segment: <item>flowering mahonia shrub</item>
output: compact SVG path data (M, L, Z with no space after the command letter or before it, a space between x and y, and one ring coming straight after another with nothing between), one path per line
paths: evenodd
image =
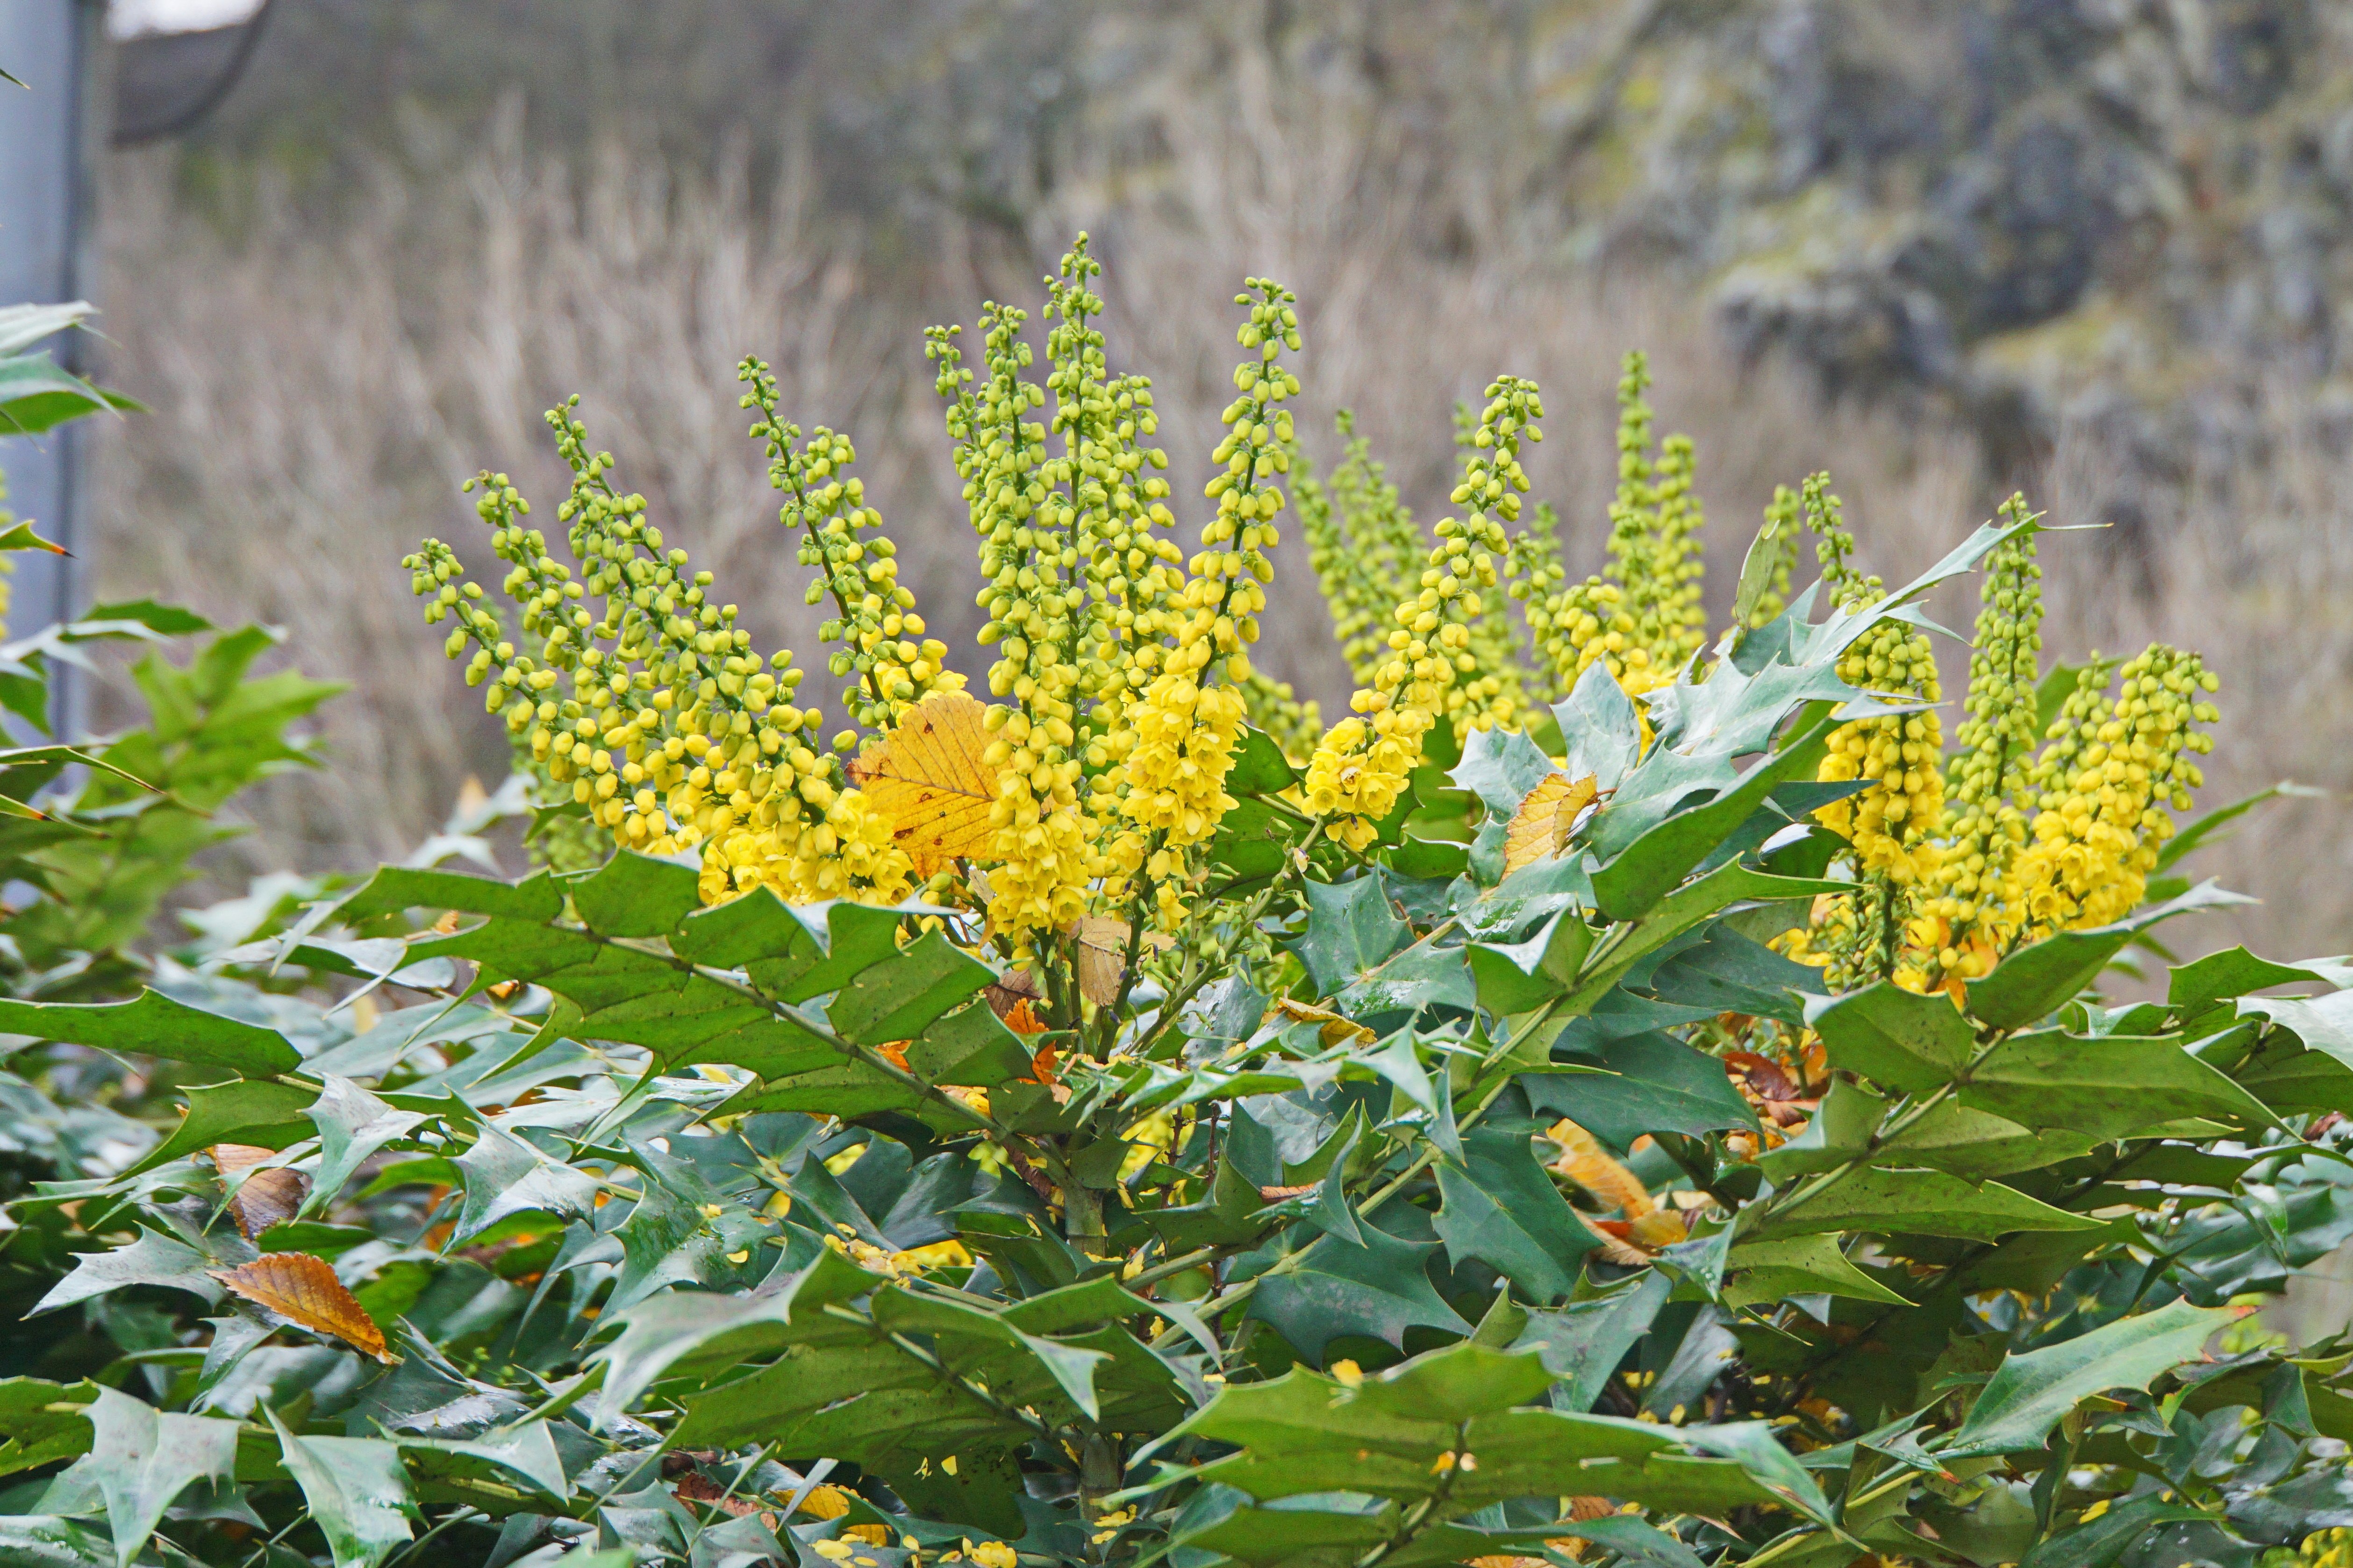
M823 641L821 692L791 651L765 649L564 404L549 419L574 481L548 530L502 475L475 484L485 536L423 544L407 569L515 750L513 780L404 867L255 892L195 918L207 942L149 954L60 999L64 958L2 1000L14 1141L4 1559L47 1563L916 1564L1829 1568L1881 1561L2072 1568L2343 1557L2353 1405L2337 1345L2291 1344L2251 1313L2353 1232L2353 966L2221 952L2113 988L2163 921L2232 900L2178 867L2250 801L2189 820L2217 682L2181 649L2043 669L2037 520L2021 499L1901 586L1863 572L1826 476L1799 477L1769 505L1718 633L1705 615L1694 444L1655 433L1641 359L1628 361L1607 534L1572 535L1534 491L1542 391L1503 374L1461 414L1448 512L1425 530L1343 415L1337 462L1314 475L1296 409L1311 365L1301 303L1275 281L1247 281L1222 437L1198 467L1159 449L1150 382L1113 364L1083 240L1049 279L1039 320L1008 303L926 342L982 569L983 660L932 639L843 433L795 426L757 360L741 376ZM1294 513L1357 689L1330 725L1253 661L1286 514ZM1948 756L1929 592L1976 574L1981 606ZM443 868L497 814L529 815L536 870L512 882Z

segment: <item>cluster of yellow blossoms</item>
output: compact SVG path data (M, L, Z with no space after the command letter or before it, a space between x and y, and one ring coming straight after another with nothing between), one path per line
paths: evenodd
M987 305L971 368L951 327L927 336L982 566L988 697L972 799L988 801L986 835L925 855L932 896L986 905L989 931L1017 963L1072 942L1082 920L1142 905L1166 929L1190 919L1248 725L1307 760L1294 804L1361 854L1405 798L1430 733L1523 728L1598 663L1632 697L1672 681L1704 643L1694 449L1683 436L1656 439L1642 356L1628 355L1619 388L1619 482L1602 573L1568 583L1556 514L1524 500L1544 405L1535 383L1502 375L1457 420L1463 463L1450 514L1425 537L1344 412L1345 458L1323 484L1304 471L1291 409L1302 384L1282 356L1303 347L1295 299L1271 279L1248 279L1234 384L1206 495L1216 506L1189 560L1176 547L1149 381L1109 370L1094 260L1083 234L1047 282L1042 384L1020 309ZM431 539L406 561L430 622L455 621L448 644L542 783L543 803L617 843L659 855L699 851L706 900L765 887L786 898L898 901L915 890L908 834L851 781L876 782L873 745L925 700L963 687L918 610L842 435L786 424L768 367L747 359L738 370L808 584L850 726L823 739L821 713L792 700L804 675L788 651L763 656L683 551L667 545L566 404L548 416L574 482L559 511L576 569L558 563L503 474L470 482L521 619L519 648L448 546ZM2199 774L2216 681L2195 657L2158 644L2123 666L2094 659L2034 752L2042 611L2031 515L2015 497L2003 514L2018 530L1989 560L1957 754L1948 771L1934 711L1855 719L1832 733L1818 778L1868 786L1820 809L1855 884L1785 946L1856 983L1883 974L1926 990L1976 976L2029 937L2116 919L2138 902ZM1311 556L1357 686L1350 715L1318 737L1314 710L1251 663L1290 484L1297 492ZM1882 584L1857 572L1839 503L1821 474L1770 502L1737 605L1751 628L1782 613L1799 534L1810 530L1832 601L1850 614L1882 603ZM1838 668L1852 687L1933 705L1941 689L1924 626L1890 617L1855 639Z
M1296 436L1292 413L1280 405L1300 392L1298 377L1279 362L1282 352L1302 348L1294 296L1271 279L1251 279L1235 301L1249 310L1237 340L1250 353L1233 373L1238 395L1220 414L1228 431L1211 455L1224 468L1205 488L1218 510L1204 530L1173 616L1173 642L1132 710L1105 793L1124 822L1106 852L1122 890L1139 873L1150 882L1160 921L1172 926L1182 918L1188 847L1206 841L1235 802L1223 789L1248 714L1242 686L1253 673L1246 648L1256 642L1274 566L1267 552L1280 542L1276 519L1287 500L1277 480L1292 469Z
M617 843L660 855L702 846L707 898L767 884L787 898L904 897L908 860L843 780L839 759L814 747L822 715L788 700L803 676L786 651L763 659L736 624L737 607L710 602L711 579L645 521L645 498L614 488L611 454L591 450L575 401L548 414L574 484L559 512L579 574L551 558L543 533L524 524L530 507L502 474L470 480L496 553L512 567L502 585L538 651L518 650L447 545L431 539L406 561L429 621L455 618L448 647L452 658L475 647L467 672L540 774Z

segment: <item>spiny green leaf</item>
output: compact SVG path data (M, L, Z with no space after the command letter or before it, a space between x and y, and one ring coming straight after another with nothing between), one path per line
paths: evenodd
M1332 1339L1358 1334L1400 1347L1406 1329L1421 1325L1463 1335L1472 1328L1440 1298L1428 1278L1427 1264L1440 1244L1402 1241L1371 1223L1361 1226L1363 1244L1356 1247L1320 1233L1312 1245L1281 1261L1260 1279L1249 1303L1249 1315L1267 1322L1303 1357L1319 1362Z
M200 1009L149 989L129 1003L93 1005L42 1004L0 997L0 1031L119 1051L137 1052L257 1078L291 1071L301 1066L301 1054L277 1031Z
M1409 930L1392 910L1383 877L1377 871L1340 884L1306 883L1309 920L1305 932L1293 946L1321 995L1336 995L1359 978L1368 974L1411 938Z
M1858 1073L1901 1093L1927 1093L1956 1079L1967 1066L1976 1044L1973 1029L1944 995L1921 995L1883 981L1854 993L1808 1001L1805 1022L1820 1035L1833 1068Z
M689 915L702 908L697 869L681 861L662 858L624 848L593 874L568 886L574 907L588 928L608 937L646 938L667 936Z
M1997 1183L1973 1184L1936 1171L1865 1168L1851 1171L1799 1201L1768 1209L1743 1237L1754 1240L1839 1231L1944 1236L1988 1241L2015 1231L2096 1230L2100 1223L2051 1206Z
M2178 1300L2153 1311L2127 1318L2045 1349L2007 1356L1974 1403L1965 1422L1938 1457L1947 1460L1973 1455L2017 1452L2040 1447L2052 1426L2084 1398L2114 1388L2145 1390L2156 1377L2187 1362L2200 1359L2206 1340L2244 1314L2244 1309L2201 1309Z
M2066 1129L2103 1142L2179 1119L2208 1118L2257 1129L2278 1125L2275 1117L2244 1089L2168 1038L2080 1038L2057 1030L2012 1037L2001 1042L1972 1071L1960 1097L1964 1105L1998 1114L2030 1129Z
M196 1153L216 1143L234 1142L280 1150L312 1134L314 1129L303 1113L318 1096L307 1088L267 1079L240 1079L186 1089L187 1105L183 1121L132 1170L133 1174Z
M75 1269L53 1287L26 1316L35 1316L133 1285L164 1286L195 1293L209 1302L220 1300L222 1291L206 1272L219 1261L175 1239L142 1227L136 1240L121 1247L81 1255Z
M2010 953L1990 974L1967 984L1968 1010L1971 1016L1996 1029L2017 1029L2042 1020L2091 983L2133 937L2176 914L2249 903L2251 900L2221 889L2211 880L2171 900L2136 910L2130 917L2106 926L2055 934Z
M80 1462L103 1497L118 1568L125 1568L142 1551L168 1507L186 1487L199 1480L232 1480L239 1433L237 1422L182 1414L160 1414L141 1400L104 1388L87 1413L95 1434L90 1455Z
M1444 1205L1433 1223L1452 1260L1478 1259L1511 1279L1526 1300L1546 1304L1567 1295L1575 1287L1579 1262L1599 1244L1534 1158L1525 1134L1481 1130L1463 1137L1463 1162L1441 1161L1437 1169Z
M267 1411L269 1424L280 1438L282 1461L300 1487L311 1516L328 1542L335 1568L377 1568L395 1550L412 1539L411 1521L417 1516L397 1447L377 1439L299 1436L289 1431L274 1409Z

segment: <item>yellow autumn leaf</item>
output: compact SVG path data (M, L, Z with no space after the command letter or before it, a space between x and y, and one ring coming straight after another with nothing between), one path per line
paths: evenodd
M1565 851L1577 816L1598 795L1598 780L1593 774L1574 782L1565 773L1554 772L1534 787L1525 798L1506 829L1504 871L1506 875Z
M1113 916L1086 916L1070 928L1075 942L1077 976L1082 995L1100 1007L1118 1002L1134 930L1128 921ZM1172 945L1173 938L1163 932L1145 931L1137 946L1139 957L1145 949L1157 950Z
M400 1359L389 1353L382 1331L325 1260L304 1253L267 1254L235 1269L207 1271L234 1293L303 1328L342 1340L363 1353L391 1365Z
M1630 1223L1649 1214L1654 1206L1648 1190L1638 1177L1604 1150L1591 1134L1573 1121L1563 1119L1548 1128L1546 1136L1563 1151L1553 1167L1606 1206L1620 1209Z
M1377 1037L1372 1029L1332 1011L1287 997L1276 997L1272 1004L1273 1009L1293 1022L1312 1022L1320 1024L1319 1037L1324 1044L1331 1046L1345 1042L1367 1044Z
M917 878L930 877L955 859L985 854L996 837L989 816L997 794L998 770L983 760L990 741L984 727L985 706L964 691L937 692L908 710L873 749L848 764L849 774L875 811L891 825L893 840L908 853Z

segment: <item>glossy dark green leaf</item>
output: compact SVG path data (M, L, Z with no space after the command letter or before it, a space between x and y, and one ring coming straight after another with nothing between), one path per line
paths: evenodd
M1296 782L1299 775L1284 756L1281 747L1271 737L1255 727L1246 725L1224 784L1227 792L1238 797L1278 795Z
M198 1152L216 1142L233 1142L280 1150L313 1134L315 1129L303 1113L317 1096L312 1089L268 1079L240 1079L213 1085L193 1087L185 1091L188 1103L182 1122L132 1169L134 1173Z
M1412 938L1409 930L1391 907L1383 876L1376 871L1336 885L1309 881L1305 886L1310 915L1304 934L1292 945L1322 996L1336 995L1353 983L1367 975Z
M2242 945L2213 952L2169 970L2167 1005L2178 1016L2187 1017L2213 1002L2243 996L2253 992L2289 984L2341 984L2353 977L2340 966L2325 960L2307 966L2277 963L2253 954Z
M1311 1245L1282 1260L1260 1279L1249 1304L1249 1315L1270 1324L1302 1356L1320 1363L1331 1340L1344 1336L1363 1336L1400 1347L1406 1329L1420 1326L1467 1335L1472 1328L1440 1298L1428 1278L1427 1266L1440 1244L1402 1241L1373 1223L1361 1226L1363 1245L1354 1246L1319 1233Z
M1510 1279L1522 1300L1545 1305L1567 1296L1575 1288L1581 1261L1599 1243L1535 1160L1525 1134L1482 1130L1464 1135L1462 1161L1441 1160L1437 1168L1443 1205L1433 1223L1453 1262L1477 1259Z
M338 915L347 922L416 909L500 916L521 921L543 922L559 918L564 907L564 892L551 878L536 875L517 884L437 869L385 866L338 907Z
M0 1552L14 1568L113 1568L116 1559L106 1537L71 1520L53 1515L0 1515Z
M1846 1172L1816 1192L1792 1201L1776 1203L1744 1237L1757 1240L1840 1231L1943 1236L1989 1242L2014 1231L2096 1230L2100 1224L2044 1204L1998 1183L1973 1183L1931 1170L1885 1170L1868 1167Z
M2053 935L2010 953L1989 975L1967 985L1969 1016L1996 1029L2015 1029L2041 1021L2090 984L2132 938L2176 914L2248 903L2251 900L2223 890L2210 881L2162 904L2147 907L2111 925Z
M2146 1390L2155 1377L2200 1357L2207 1339L2245 1314L2242 1309L2202 1309L2180 1300L2149 1312L2124 1319L2046 1349L2007 1356L1971 1406L1968 1416L1940 1457L1949 1459L1973 1455L2017 1452L2041 1447L2051 1429L2084 1399L2114 1388Z
M142 1053L256 1078L292 1071L301 1065L301 1054L277 1031L192 1006L150 988L128 1003L92 1005L40 1004L0 997L0 1031L113 1050Z
M1791 1296L1822 1293L1896 1306L1910 1306L1910 1300L1864 1273L1846 1258L1835 1236L1827 1234L1748 1243L1732 1247L1725 1268L1735 1277L1725 1298L1735 1306L1768 1303Z
M1926 1093L1953 1080L1966 1068L1978 1043L1969 1024L1944 995L1919 995L1886 981L1864 989L1807 1004L1807 1024L1820 1035L1833 1068L1860 1074L1902 1094Z
M2162 1525L2211 1518L2207 1511L2153 1491L2115 1503L2095 1518L2078 1517L2078 1522L2042 1540L2020 1562L2019 1568L2106 1568L2142 1540L2151 1531Z
M1651 1327L1670 1297L1671 1281L1659 1270L1650 1269L1599 1289L1587 1288L1560 1310L1529 1310L1526 1323L1511 1349L1536 1351L1557 1383L1551 1396L1554 1407L1579 1413L1592 1408L1611 1374Z
M2037 1130L2065 1129L2102 1141L2181 1119L2206 1118L2255 1129L2276 1125L2275 1117L2244 1089L2170 1039L2081 1038L2056 1030L2011 1037L1997 1046L1973 1071L1960 1096L1964 1104Z
M609 937L647 938L668 936L686 917L702 908L697 869L686 864L623 849L590 876L569 884L570 897L583 921L592 930Z
M1756 1128L1755 1113L1732 1085L1722 1062L1662 1033L1646 1032L1604 1042L1567 1059L1594 1066L1611 1075L1524 1075L1516 1080L1538 1115L1568 1118L1622 1152L1645 1133L1675 1132L1694 1135L1719 1130Z
M1669 816L1631 842L1592 876L1595 897L1601 910L1614 919L1630 920L1651 909L1707 858L1727 836L1747 820L1780 784L1814 772L1835 721L1826 715L1779 752L1753 766L1736 784L1710 802Z
M935 1019L995 980L995 973L934 931L915 942L892 959L867 967L835 994L828 1014L837 1031L856 1043L871 1046L915 1038Z

